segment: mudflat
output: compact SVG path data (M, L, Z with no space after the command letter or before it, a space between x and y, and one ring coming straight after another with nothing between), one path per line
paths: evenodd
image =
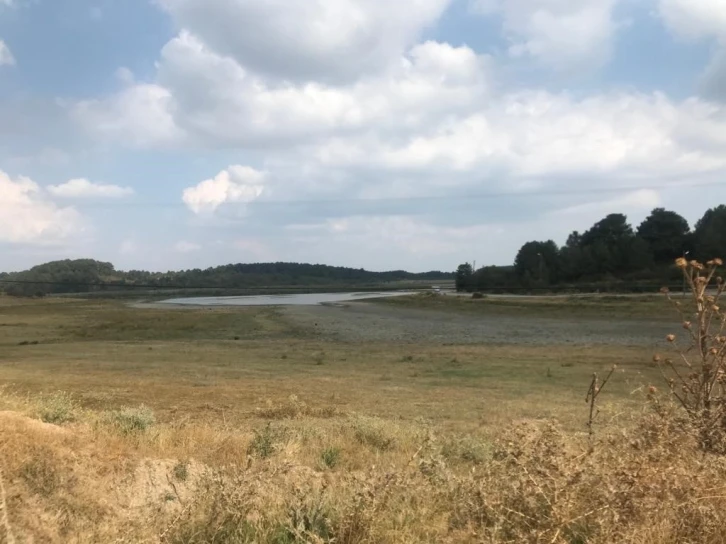
M488 312L462 314L439 309L399 306L390 303L356 302L341 304L285 307L279 311L285 319L319 336L345 342L394 342L408 344L456 344L563 345L611 345L656 347L672 329L672 325L667 322L649 320L644 317L612 318L594 315L581 315L575 308L570 316L544 312L529 316L525 310L518 315L499 311L495 308Z

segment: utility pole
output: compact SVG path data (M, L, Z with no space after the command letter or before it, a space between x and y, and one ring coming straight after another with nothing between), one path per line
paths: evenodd
M476 264L476 260L473 260L472 273L472 275L470 281L470 288L474 291L476 291L478 286L475 285Z
M539 261L539 278L540 282L544 282L544 258L542 254L543 253L538 253Z

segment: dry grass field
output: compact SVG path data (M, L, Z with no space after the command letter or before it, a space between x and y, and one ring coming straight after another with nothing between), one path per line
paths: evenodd
M416 297L341 308L248 308L184 309L134 308L117 301L59 299L24 300L0 297L0 543L60 542L271 543L314 542L346 543L423 542L632 542L639 543L726 542L726 462L704 458L690 437L675 432L647 406L648 386L660 379L651 357L669 326L668 307L662 299L563 299L463 301ZM600 396L595 438L587 437L588 407L584 400L594 371L604 377L616 363L619 368ZM578 340L578 326L597 331L601 323L621 323L625 330L659 334L647 341L609 342L590 333ZM444 341L429 330L447 331L455 316L470 327L464 341ZM361 329L377 323L390 330L394 319L407 322L394 339ZM485 331L496 324L513 330L490 339ZM410 338L405 334L422 323L428 328ZM553 340L556 326L572 333Z

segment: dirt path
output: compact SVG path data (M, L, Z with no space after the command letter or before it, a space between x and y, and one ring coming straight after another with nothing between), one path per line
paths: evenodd
M357 302L341 305L301 306L280 308L281 315L295 326L318 331L319 335L345 342L387 342L453 344L481 343L547 345L580 345L607 344L643 346L657 346L672 327L667 324L630 320L614 320L505 316L486 316L466 315L430 310L402 308L372 303Z

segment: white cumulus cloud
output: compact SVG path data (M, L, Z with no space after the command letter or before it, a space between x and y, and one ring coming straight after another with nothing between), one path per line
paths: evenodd
M231 57L256 72L274 75L285 80L345 81L354 80L361 74L385 70L409 47L415 44L424 30L437 21L452 0L309 0L301 1L279 0L160 0L161 5L169 12L180 27L188 30L223 55Z
M16 62L14 57L6 43L2 40L0 40L0 66L6 65L9 66L15 65Z
M82 101L73 105L69 115L90 132L108 137L115 141L122 141L128 145L140 147L158 146L162 147L177 144L183 139L183 134L176 125L173 118L174 100L169 90L155 84L139 84L130 86L120 93L105 98Z
M185 189L182 196L183 201L189 209L198 214L213 212L223 204L234 203L249 203L259 198L264 192L266 174L247 166L234 165L222 171L213 178L201 182L196 186Z
M499 14L503 17L503 32L510 42L509 54L514 57L531 57L548 66L561 70L584 69L602 64L609 60L618 27L614 17L614 10L619 0L470 0L473 11L486 15Z
M713 57L701 76L700 89L703 96L726 103L726 2L719 0L659 0L659 12L666 26L677 36L683 39L695 41L710 39L715 40L719 44L714 51Z
M80 215L73 207L60 207L48 199L39 185L27 177L12 178L4 172L0 171L0 241L15 244L53 245L65 242L83 231L84 225Z
M694 99L681 103L674 103L661 94L647 95L615 94L578 99L562 93L522 92L502 96L478 110L395 141L378 138L338 140L319 146L313 155L322 164L332 167L374 167L389 171L408 170L419 172L437 172L441 177L449 173L473 173L481 176L479 182L495 174L509 177L554 179L562 174L598 176L606 174L620 180L663 179L658 176L698 175L726 168L725 146L722 134L726 133L726 109Z
M399 132L425 126L437 120L471 108L488 98L491 88L491 60L468 48L430 41L414 46L404 57L398 57L397 69L343 86L335 86L319 82L278 84L255 75L231 58L221 56L188 32L182 32L162 49L157 83L132 85L105 99L78 104L74 110L77 119L90 129L123 142L130 141L146 147L173 145L185 139L201 146L230 146L272 147L294 144L351 132L372 130Z
M703 74L700 81L701 92L708 98L719 101L726 102L726 45L716 52Z
M710 36L726 40L726 3L721 0L660 0L659 9L661 16L668 27L681 37L689 39L699 39Z
M134 190L130 187L124 187L108 184L97 184L83 178L69 180L65 183L58 185L52 185L47 187L48 192L55 197L66 198L121 198L134 194Z

